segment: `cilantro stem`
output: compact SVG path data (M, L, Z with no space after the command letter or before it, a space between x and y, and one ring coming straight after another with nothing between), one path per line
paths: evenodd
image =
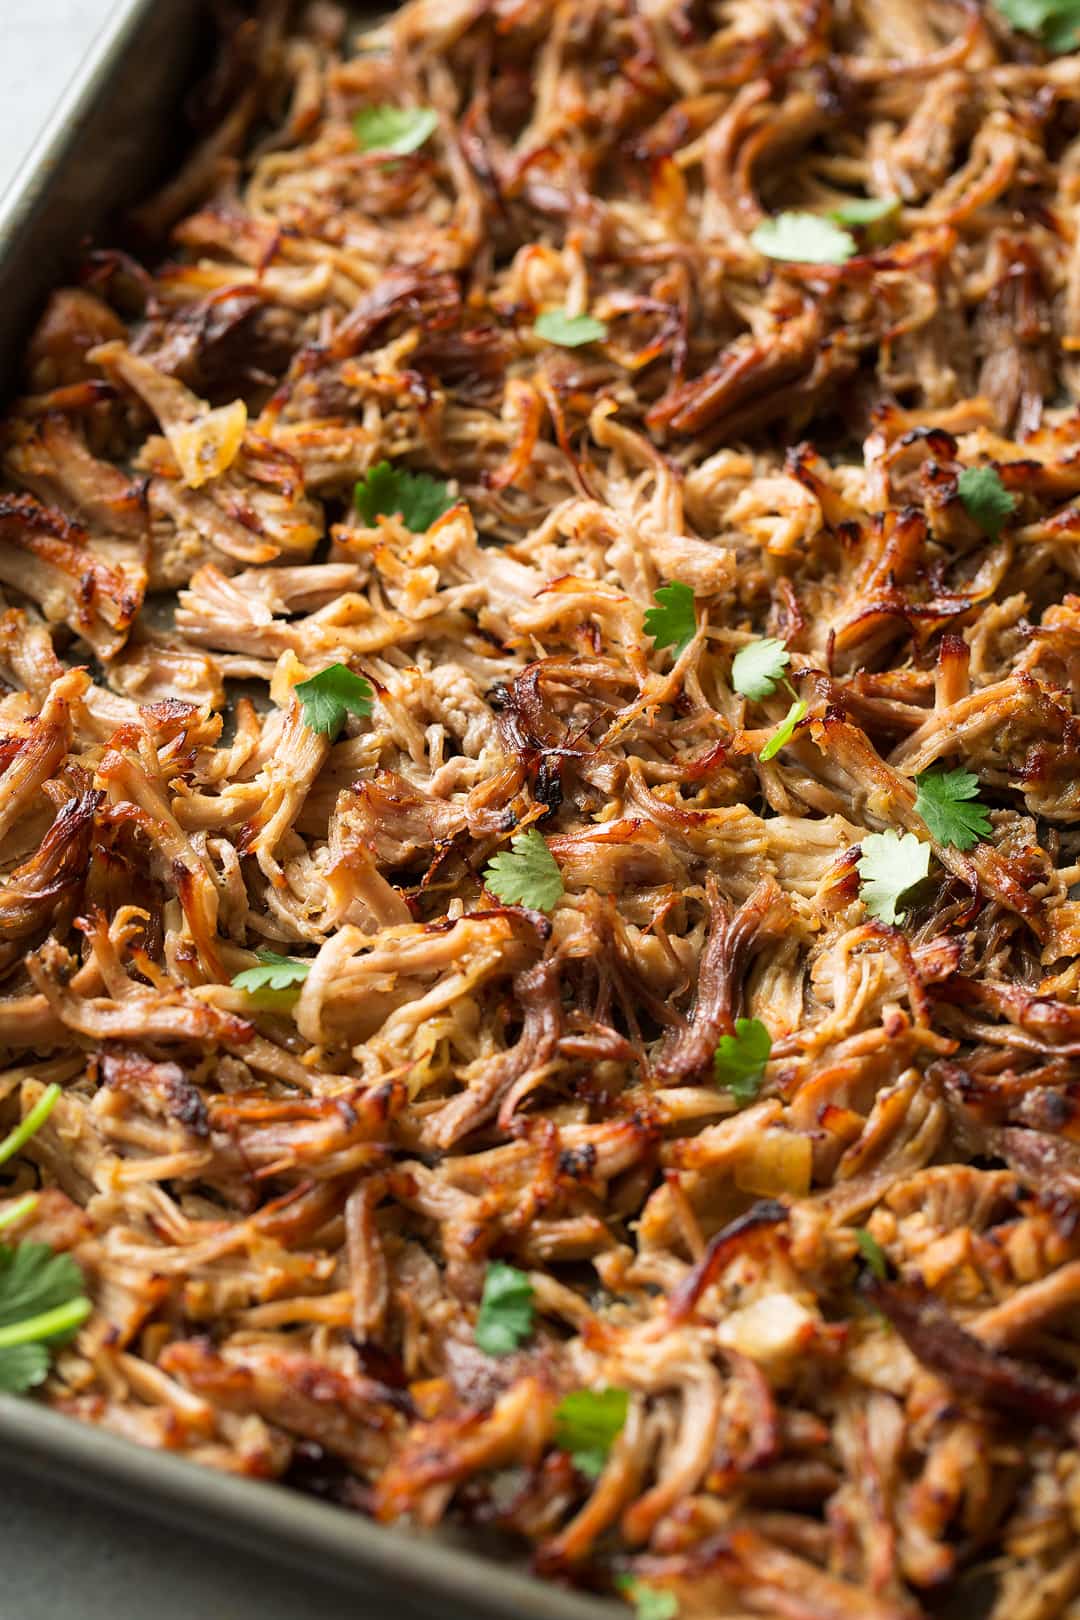
M10 1325L0 1328L0 1350L20 1344L43 1341L74 1330L84 1322L92 1310L91 1302L82 1295L62 1305Z
M0 1164L4 1163L18 1152L47 1120L60 1097L62 1088L54 1083L48 1087L36 1104L20 1123L0 1144Z
M6 1209L0 1212L0 1230L15 1223L24 1216L30 1214L37 1205L38 1197L37 1193L31 1193L18 1200Z
M781 684L786 688L793 700L799 701L799 695L788 677L785 675L781 677Z

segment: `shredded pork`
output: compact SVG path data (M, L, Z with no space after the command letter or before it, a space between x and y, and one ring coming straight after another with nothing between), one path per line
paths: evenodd
M43 1389L58 1410L216 1467L318 1489L383 1522L470 1522L503 1532L550 1578L609 1592L627 1572L701 1616L916 1620L949 1592L985 1591L994 1620L1080 1616L1080 725L1080 55L1050 56L986 5L955 0L414 0L372 32L330 5L271 2L224 41L189 163L134 219L143 254L94 252L78 287L56 291L29 347L24 391L3 421L0 499L0 1107L11 1125L56 1081L62 1100L6 1174L1 1210L37 1184L47 1191L6 1233L73 1252L96 1308ZM967 852L944 843L900 927L874 919L859 894L860 843L885 828L931 837L915 808L915 776L937 765L975 773L993 830ZM754 228L785 210L823 212L850 195L899 200L891 237L824 266L763 258ZM380 460L445 480L456 503L425 530L358 515L352 487ZM759 758L790 697L751 704L733 689L732 656L758 635L785 641L806 717L776 757ZM557 1443L556 1407L572 1390L624 1389L628 1416L595 1479ZM544 836L565 888L552 913L500 903L482 874L523 828ZM509 1356L486 1355L474 1336L489 1261L528 1274L536 1328ZM375 707L333 737L312 730L294 688L336 661L370 681ZM741 1017L760 1019L773 1041L763 1086L742 1108L713 1075L713 1051ZM437 132L407 155L361 150L351 120L383 102L436 109ZM643 617L672 580L693 590L698 631L681 651L656 646ZM957 481L993 465L1016 505L996 537L972 519ZM299 993L249 994L232 984L262 949L309 966ZM603 341L564 349L534 331L550 310L606 322Z

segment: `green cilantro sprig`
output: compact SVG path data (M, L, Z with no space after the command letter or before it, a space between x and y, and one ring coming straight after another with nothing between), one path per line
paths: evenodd
M364 107L353 119L353 128L356 141L361 150L384 152L400 156L408 155L422 147L438 127L438 116L434 109L427 107L399 107L387 104Z
M1013 28L1033 35L1055 54L1061 54L1080 48L1080 0L995 0L996 9Z
M856 1228L854 1234L859 1251L873 1275L880 1281L885 1281L888 1275L888 1261L881 1246L869 1231L863 1228Z
M781 261L817 264L841 264L857 252L854 236L826 216L800 211L787 211L761 222L751 234L751 243L764 256Z
M515 1350L532 1333L534 1309L534 1290L526 1274L515 1267L501 1261L491 1261L487 1267L481 1303L475 1330L475 1342L480 1349L490 1356L505 1356Z
M1016 509L1016 497L1006 490L998 472L992 467L964 468L958 476L957 490L962 503L970 516L991 539L997 539L1005 522Z
M335 738L343 725L347 712L365 718L372 713L373 691L369 682L340 663L336 663L296 686L295 693L302 705L304 723L313 731Z
M900 208L900 198L893 196L883 198L875 197L846 199L829 210L827 217L840 224L861 227L871 226L895 217Z
M484 885L505 904L519 904L541 911L551 911L565 891L560 870L543 837L534 827L513 837L509 851L500 851L491 860L483 874Z
M82 1273L76 1262L66 1253L57 1254L47 1245L26 1242L13 1246L0 1244L0 1391L17 1394L42 1382L48 1373L52 1348L69 1340L91 1312L91 1302L85 1297Z
M399 515L407 528L414 533L423 533L456 502L445 483L425 473L414 473L407 469L395 467L384 460L375 464L355 486L354 501L358 513L370 527L374 527L377 517Z
M847 227L863 231L870 245L879 245L891 238L900 207L900 198L854 197L843 200L824 212L788 211L760 223L751 235L752 245L764 255L780 261L816 264L842 264L858 251L856 240Z
M629 1408L629 1393L624 1389L609 1387L599 1390L579 1390L566 1395L555 1410L555 1438L557 1447L571 1454L571 1459L579 1471L594 1479L600 1476L612 1446L624 1426Z
M674 582L657 588L654 594L654 606L646 611L644 617L644 631L652 638L657 649L671 646L677 659L698 631L692 589L684 583Z
M862 233L862 237L869 248L883 247L893 240L896 234L901 204L899 197L889 197L849 198L836 205L828 211L827 217L839 225L850 227Z
M773 694L778 683L783 682L794 695L794 690L788 683L785 673L791 659L783 642L777 638L763 637L747 643L736 653L732 665L732 681L735 691L753 700L759 701Z
M882 833L868 835L862 840L858 871L861 879L860 896L871 915L890 925L899 924L907 913L898 907L903 897L928 874L931 851L930 846L910 833L899 834L892 828Z
M791 739L797 726L808 714L808 705L806 701L796 698L791 704L784 718L759 752L759 759L765 762L773 758Z
M0 1166L19 1152L48 1119L61 1095L62 1088L54 1083L46 1088L36 1103L21 1121L0 1143Z
M758 1019L739 1018L735 1021L734 1034L721 1036L714 1055L714 1070L716 1083L730 1091L739 1107L745 1107L756 1099L762 1083L772 1044L767 1027Z
M606 323L586 314L571 316L561 309L541 313L535 321L534 331L542 339L562 347L573 348L604 340L607 336L608 328Z
M732 682L734 690L756 702L773 694L778 684L782 684L790 694L792 702L784 718L759 752L761 761L769 761L790 740L797 726L808 714L808 704L799 698L785 672L790 662L790 656L781 640L765 637L754 640L739 650L732 663Z
M678 1601L674 1593L669 1590L652 1587L627 1572L616 1577L615 1584L618 1590L624 1593L635 1609L637 1620L674 1620L679 1612Z
M256 952L260 965L241 971L231 981L233 987L241 990L248 994L255 994L266 991L285 992L297 989L307 977L311 968L312 962L283 957L267 949Z
M93 1309L84 1292L83 1276L76 1262L66 1253L57 1254L45 1244L21 1243L14 1246L0 1243L0 1392L20 1393L43 1382L48 1373L53 1348L69 1340ZM0 1144L0 1164L21 1150L52 1113L62 1089L56 1084L50 1085L19 1125ZM38 1195L30 1194L8 1207L0 1218L0 1227L5 1227L33 1211Z
M992 827L988 810L978 799L980 783L977 775L960 769L949 771L927 771L916 777L917 795L914 808L937 843L950 845L961 850L968 850L990 835Z

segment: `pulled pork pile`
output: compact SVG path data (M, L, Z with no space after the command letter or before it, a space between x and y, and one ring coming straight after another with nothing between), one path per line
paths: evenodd
M935 1611L944 1592L1010 1620L1080 1614L1080 717L1080 597L1072 595L1080 538L1080 55L1053 56L990 8L944 0L415 0L372 33L321 1L236 22L195 109L202 133L188 165L137 216L145 254L92 253L81 285L55 293L29 347L26 389L2 425L0 1104L10 1126L59 1083L53 1114L7 1169L0 1213L42 1188L4 1233L74 1254L95 1309L42 1388L53 1408L214 1466L318 1488L382 1521L483 1523L525 1543L545 1575L713 1616L899 1620ZM856 227L857 252L824 265L764 257L757 227L786 211L824 215L854 196L894 208L888 232ZM990 829L968 847L931 837L914 780L935 766L974 775ZM429 524L357 510L353 486L381 461L447 482L451 504ZM888 923L859 883L864 840L907 833L934 857ZM768 758L789 695L737 692L732 658L763 635L784 643L803 720ZM558 867L555 904L500 901L489 872L526 829ZM514 1268L533 1315L500 1355L477 1344L477 1316L493 1263ZM294 689L338 663L371 683L373 711L320 731ZM757 1095L719 1082L713 1053L759 1019L772 1043ZM353 120L387 104L435 111L427 139L364 147ZM592 1451L566 1440L566 1396L619 1392L620 1419ZM644 619L673 582L693 591L696 631L665 646ZM970 469L991 471L1005 511L983 523L959 492ZM552 313L596 321L597 341L561 347L536 329ZM233 984L269 952L303 966L261 990Z

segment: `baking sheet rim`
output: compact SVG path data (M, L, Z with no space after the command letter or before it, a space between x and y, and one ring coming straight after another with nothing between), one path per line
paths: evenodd
M464 1611L525 1620L598 1620L627 1610L540 1580L485 1556L450 1545L421 1531L379 1526L361 1516L275 1483L224 1473L130 1441L24 1399L0 1395L0 1436L13 1462L92 1495L128 1502L139 1512L175 1524L179 1514L184 1528L227 1540L312 1574L314 1554L326 1561L318 1568L346 1586L400 1586L405 1594L435 1602L443 1613L448 1596Z

